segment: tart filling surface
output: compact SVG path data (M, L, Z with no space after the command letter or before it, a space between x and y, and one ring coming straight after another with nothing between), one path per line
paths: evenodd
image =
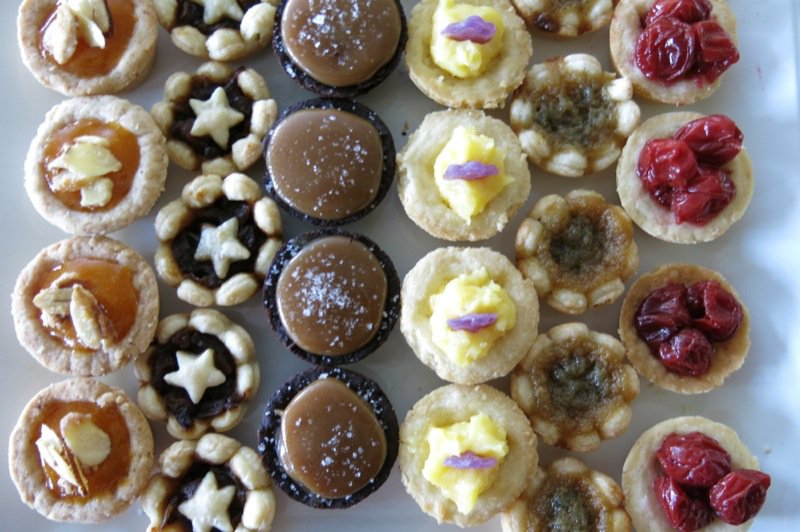
M515 6L529 27L545 32L564 37L572 37L596 30L607 25L611 19L614 6L618 0L512 0Z

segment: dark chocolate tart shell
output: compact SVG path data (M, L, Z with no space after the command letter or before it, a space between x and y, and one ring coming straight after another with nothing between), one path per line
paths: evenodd
M324 509L340 509L347 508L363 500L379 488L389 477L397 457L399 445L399 426L392 404L377 383L359 373L341 368L327 368L315 367L295 375L271 395L267 403L258 436L257 449L265 466L276 485L282 489L289 497L310 507ZM280 443L281 415L293 398L309 385L321 378L335 378L344 384L370 406L386 437L386 457L380 470L367 485L351 495L335 499L322 497L309 491L307 488L290 477L281 462L279 449Z

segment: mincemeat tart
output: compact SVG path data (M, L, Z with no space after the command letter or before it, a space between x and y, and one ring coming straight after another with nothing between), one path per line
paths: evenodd
M616 161L628 137L639 123L640 109L632 99L632 88L629 80L604 71L596 58L587 54L573 54L533 65L526 75L524 84L514 93L510 109L510 124L519 137L522 147L531 162L545 170L564 177L578 177L595 173L605 169Z
M139 382L138 403L148 418L166 422L167 431L177 439L195 439L208 431L224 432L236 426L245 414L249 401L257 391L260 379L259 366L255 358L255 347L249 333L218 311L209 309L197 309L190 313L170 315L160 321L154 341L149 348L137 358L135 368Z
M425 231L436 237L451 241L482 240L498 234L528 197L531 186L530 171L516 135L506 124L477 110L448 110L428 114L416 131L412 133L398 157L398 191L401 202L408 216Z
M112 96L72 98L59 104L48 112L29 148L25 163L25 188L36 210L48 221L69 234L104 234L114 232L148 213L163 191L167 173L168 160L164 137L149 114L139 106Z
M582 323L567 323L555 327L538 337L532 348L511 374L511 395L527 415L535 432L547 443L573 451L586 452L596 449L604 440L616 437L627 430L631 417L631 404L639 392L639 380L635 369L627 363L625 348L617 339L609 335L592 331Z
M17 279L12 296L12 312L17 338L24 348L40 363L51 371L78 376L100 376L116 370L147 348L155 333L159 310L158 288L154 272L139 253L118 241L99 236L70 238L45 248L24 268Z
M533 532L598 530L608 532L628 532L632 530L631 520L625 509L625 499L622 490L611 477L590 468L580 461L571 457L564 457L538 469L521 497L501 514L502 532Z
M476 384L507 375L526 354L536 337L539 318L539 303L533 283L525 279L505 256L488 248L466 248L448 247L434 250L418 261L404 279L402 288L400 328L407 342L418 358L444 380L461 384Z
M83 378L58 382L40 391L25 407L11 434L9 445L9 465L11 476L24 503L50 520L84 523L105 521L124 511L137 499L147 483L153 461L153 437L146 419L124 392L95 380Z
M633 239L633 224L620 206L608 204L597 192L579 189L569 192L566 196L548 195L538 201L517 231L516 240L517 266L526 278L533 282L540 297L545 298L550 305L559 311L570 314L581 314L590 308L610 304L624 292L624 281L631 277L638 266L638 249Z
M270 530L275 513L276 505L270 479L255 451L227 436L210 433L195 441L183 440L172 443L159 457L157 473L152 476L140 500L144 512L150 521L147 532L155 532L190 530L226 530L240 532L266 532Z
M507 395L487 385L468 386L451 384L434 390L419 400L408 413L400 429L399 464L403 485L422 510L440 523L451 523L463 527L479 525L506 509L525 489L537 468L536 438L523 412Z
M265 273L281 244L282 227L278 208L271 199L262 195L261 187L252 179L241 173L233 173L223 178L217 175L202 175L195 178L184 187L180 198L172 201L160 210L155 219L156 234L160 243L156 253L155 264L159 276L171 286L176 287L179 298L197 306L230 306L243 302L259 290Z
M23 63L41 84L62 94L76 96L117 93L134 86L148 74L155 56L158 27L156 13L150 0L85 0L79 1L47 0L24 0L19 7L17 22L17 36Z
M404 57L411 80L424 94L439 104L454 108L472 108L491 109L504 107L506 99L523 81L526 68L532 54L531 38L523 20L519 17L508 0L422 0L413 8L409 24L409 38Z
M219 61L232 61L241 58L267 46L271 41L277 1L273 0L208 0L204 1L182 0L154 0L154 5L160 24L169 32L173 43L184 52L197 57Z
M167 79L164 90L164 100L153 105L151 114L167 139L167 149L170 159L180 167L190 170L201 169L203 173L223 175L247 169L260 159L263 149L262 143L277 114L277 104L271 97L265 80L252 68L238 68L212 60L200 66L195 74L176 72Z
M562 37L573 37L602 28L611 21L614 5L619 0L574 0L565 2L564 0L512 0L517 10L530 28Z

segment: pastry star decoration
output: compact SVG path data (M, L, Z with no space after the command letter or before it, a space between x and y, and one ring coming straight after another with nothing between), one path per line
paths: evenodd
M209 348L199 355L184 351L177 351L176 356L179 370L164 375L164 380L170 385L184 387L193 403L197 404L201 399L207 389L225 382L225 375L214 366L214 351Z
M232 532L233 528L228 512L228 508L235 493L235 488L232 484L219 490L214 473L210 471L206 473L193 496L178 506L178 511L191 521L193 531L198 532L209 532L214 528L227 532Z
M217 87L210 96L208 100L190 99L189 104L196 117L191 129L190 134L197 137L208 135L222 148L227 148L230 134L229 129L244 120L245 116L240 112L230 107L225 90L221 87Z
M203 224L199 242L194 255L194 260L211 260L216 274L220 279L226 278L231 263L249 258L251 252L237 239L238 227L238 220L234 216L217 227L207 224Z
M208 25L214 24L225 16L237 21L241 21L244 15L243 11L236 0L193 0L193 2L204 7L203 22Z

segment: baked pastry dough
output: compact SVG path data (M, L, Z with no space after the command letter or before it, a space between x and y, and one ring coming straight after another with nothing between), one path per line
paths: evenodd
M563 198L557 195L548 195L539 200L519 227L516 237L517 266L526 278L532 280L540 297L547 298L547 302L559 311L571 314L580 314L591 308L611 303L624 292L624 283L638 268L638 249L633 239L633 225L621 207L608 204L597 192L580 189L570 192Z
M531 185L530 172L519 142L513 132L505 123L476 110L448 110L428 114L416 131L412 133L398 157L398 191L402 205L410 218L425 231L436 237L451 241L482 240L499 233L528 197ZM469 223L457 214L442 195L434 176L434 164L450 138L453 130L459 126L474 128L476 134L487 136L493 141L496 151L502 155L504 174L513 179L489 201L481 211L471 217Z
M515 7L530 28L535 29L563 37L572 37L596 30L607 25L611 19L614 5L619 0L579 0L567 2L560 0L513 0Z

